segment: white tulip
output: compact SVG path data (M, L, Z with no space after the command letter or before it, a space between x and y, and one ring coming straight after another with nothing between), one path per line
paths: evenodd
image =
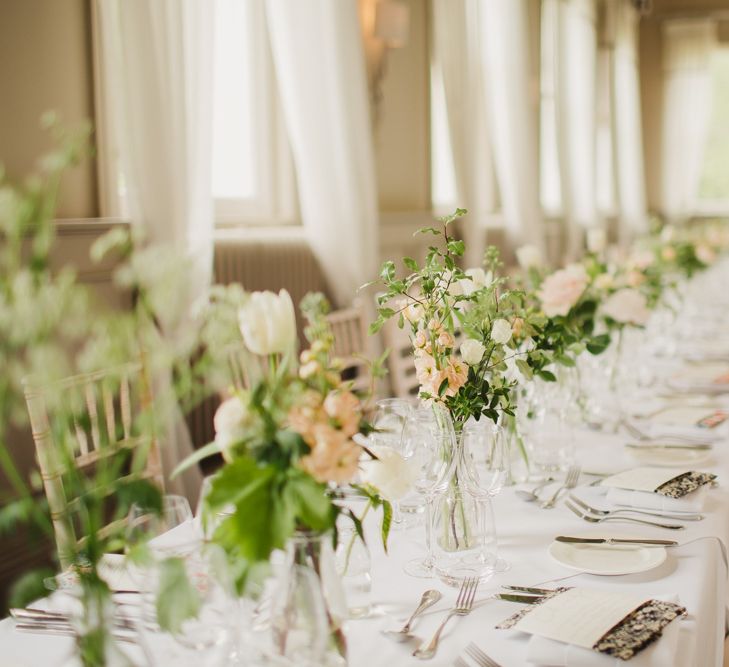
M486 348L481 342L473 339L467 339L460 345L460 353L462 358L465 363L472 366L478 364L483 357Z
M508 321L504 319L498 319L493 322L491 332L491 338L494 342L502 344L508 343L512 335L512 328Z
M288 352L293 349L296 336L296 325L294 307L289 293L285 290L281 290L278 295L270 291L256 292L251 293L247 302L239 311L238 316L240 329L246 345L251 352L260 355L265 355Z
M417 478L417 471L403 456L391 448L379 445L369 445L369 449L379 458L362 462L362 480L374 486L385 499L392 501L399 500L408 494Z
M587 231L587 239L586 237L588 251L592 253L599 254L605 250L607 243L606 231L602 228L592 228Z
M516 249L516 255L519 265L524 269L541 266L543 263L542 253L538 246L531 244L526 244Z

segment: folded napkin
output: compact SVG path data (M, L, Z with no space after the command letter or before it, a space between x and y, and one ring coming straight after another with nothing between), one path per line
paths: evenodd
M703 427L699 425L700 420L705 420L713 416L716 411L708 409L684 408L676 410L677 414L673 416L670 412L661 413L649 419L634 420L634 427L650 438L659 438L665 436L687 437L697 444L709 444L717 440L722 435L718 432L722 425L718 425L714 428Z
M662 637L646 648L628 662L595 651L534 635L529 640L527 651L527 662L544 667L615 667L628 664L632 667L671 667L675 664L680 627L679 623L674 621L668 624L663 631Z
M707 490L705 486L681 498L674 498L657 493L616 488L610 488L606 497L607 502L622 506L672 512L701 512L704 506Z
M699 391L705 393L718 393L729 392L729 368L724 364L719 365L706 363L683 367L680 372L668 379L667 384L672 387L682 390L689 391Z

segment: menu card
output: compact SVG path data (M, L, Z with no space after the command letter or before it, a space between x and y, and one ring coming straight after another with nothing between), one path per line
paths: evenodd
M521 631L586 648L591 649L614 627L650 598L623 592L577 588L570 588L539 604L530 606L527 613L523 615L514 623L504 625Z
M497 629L517 629L543 639L594 651L612 656L621 660L629 660L663 635L664 628L675 619L686 614L686 609L677 603L653 599L649 599L630 593L579 588L559 588L547 594L538 602L527 606L514 614L498 625Z
M664 484L677 477L686 473L664 468L644 467L640 467L621 472L606 478L602 480L601 485L610 488L617 488L640 491L654 492Z

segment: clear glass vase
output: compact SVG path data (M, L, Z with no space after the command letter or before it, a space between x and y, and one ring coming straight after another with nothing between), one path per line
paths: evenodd
M286 559L280 575L273 601L271 621L274 651L300 665L346 665L347 646L342 624L348 613L340 578L336 570L331 534L320 534L302 531L296 533L289 541L286 551Z
M114 606L108 586L99 579L94 571L82 575L79 591L80 611L79 615L73 617L73 622L76 640L76 651L82 667L132 667L136 664L121 647L112 632L114 625Z
M503 430L489 422L482 421L454 428L455 438L451 438L454 449L453 458L457 463L451 468L450 477L444 489L434 501L432 533L433 565L435 573L447 584L458 587L465 578L475 577L484 582L492 576L499 566L492 498L499 492L507 477L506 439Z

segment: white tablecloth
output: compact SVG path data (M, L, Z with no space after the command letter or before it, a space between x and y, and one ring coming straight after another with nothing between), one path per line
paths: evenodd
M555 535L591 532L598 534L616 530L629 535L673 539L686 543L703 536L717 536L726 544L729 537L729 439L715 444L712 460L697 468L718 473L720 487L709 490L704 522L686 522L686 530L672 531L626 523L591 525L582 521L560 504L552 510L543 510L516 497L513 488L505 488L495 501L501 555L512 567L480 587L478 598L483 600L469 616L452 619L443 635L437 656L426 663L436 667L450 665L470 641L474 641L503 667L525 666L528 636L511 631L495 630L493 626L520 608L517 604L485 599L503 583L523 585L549 584L575 573L551 559L546 550ZM608 577L579 574L565 580L564 585L617 588L652 596L677 595L690 614L680 625L679 651L674 664L681 667L708 667L722 663L727 593L727 574L717 539L706 539L668 550L668 558L659 568L639 574ZM424 553L422 529L392 533L389 556L384 555L374 524L368 524L369 542L373 560L373 601L380 614L364 620L349 621L345 627L349 643L349 662L352 667L395 667L425 664L411 656L412 645L396 643L383 635L380 630L397 627L414 608L425 588L437 588L445 594L442 600L415 623L414 632L420 637L429 638L454 600L457 592L436 580L413 579L402 572L405 561ZM69 639L15 633L11 619L0 622L0 666L5 667L51 667L65 664L71 647ZM585 470L605 469L613 472L635 465L622 448L626 437L585 431L578 434L578 455ZM587 497L594 489L577 490ZM595 478L583 477L585 484Z

